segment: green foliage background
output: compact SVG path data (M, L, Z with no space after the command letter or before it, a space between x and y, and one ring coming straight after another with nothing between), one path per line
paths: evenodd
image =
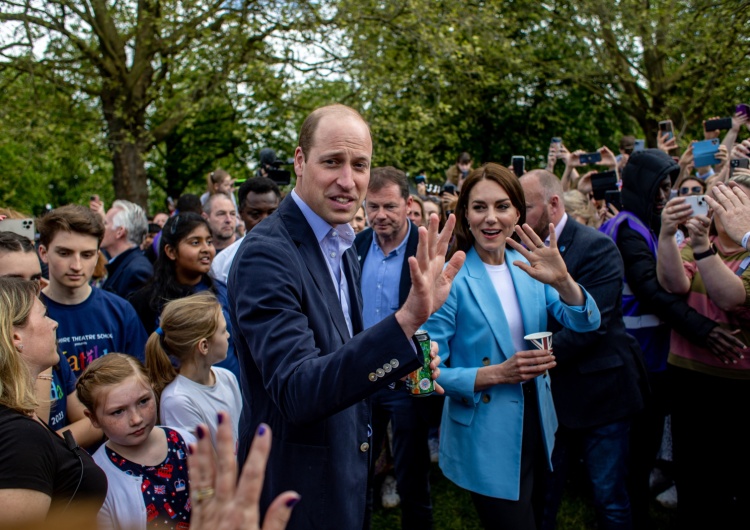
M373 128L375 165L394 165L410 172L425 168L431 181L439 182L460 151L470 151L477 162L492 161L509 164L512 155L525 154L528 168L543 166L551 136L562 136L569 149L593 150L604 144L614 149L622 134L633 134L653 144L657 121L672 118L683 145L700 134L702 118L731 115L737 102L750 102L750 0L661 0L477 1L441 0L338 0L286 2L236 1L224 12L207 0L163 3L162 9L136 15L136 2L107 3L119 39L136 49L138 31L145 28L165 40L143 64L123 56L124 80L108 79L75 52L82 44L27 20L43 50L30 55L22 34L14 48L6 35L0 49L0 204L38 213L46 203L85 202L92 192L111 202L123 176L113 165L113 148L129 136L114 137L97 92L113 83L138 81L137 63L155 77L141 94L148 107L118 107L142 113L138 144L146 171L150 212L164 209L164 197L205 190L205 174L221 165L240 179L253 175L259 149L272 146L281 158L293 155L298 127L306 114L319 105L339 101L360 109ZM72 21L71 0L33 2L50 13L65 12ZM201 27L181 27L181 13L208 13ZM85 36L89 53L97 52L95 36L86 33L84 19L71 32ZM0 0L0 21L18 21L11 2ZM190 46L170 56L181 39L190 39Z

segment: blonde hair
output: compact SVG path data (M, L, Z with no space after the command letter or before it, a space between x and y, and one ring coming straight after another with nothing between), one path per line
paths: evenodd
M28 367L13 343L14 328L23 327L28 323L28 319L39 293L39 282L29 281L13 277L0 277L0 404L23 414L32 414L38 405L33 381Z
M578 217L585 221L586 226L597 227L598 218L597 213L586 196L578 190L570 190L564 193L564 200L566 213L572 217Z
M168 302L162 311L159 329L151 334L146 344L146 367L158 398L164 388L176 378L178 371L174 366L171 359L176 359L180 364L193 357L197 345L201 340L210 338L217 332L222 313L221 306L213 293L206 291Z
M207 188L207 192L211 195L215 194L214 186L222 183L226 178L230 178L231 176L229 173L221 168L217 168L217 169L211 172L206 175Z
M118 353L111 353L95 360L86 368L76 383L76 393L79 400L91 413L95 415L98 394L102 388L116 385L135 375L148 387L151 388L151 382L148 374L142 363L136 358L126 354Z

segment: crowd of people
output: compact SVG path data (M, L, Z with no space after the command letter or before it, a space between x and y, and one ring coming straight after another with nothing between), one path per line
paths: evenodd
M468 492L484 528L553 530L571 469L581 462L590 483L599 529L650 528L649 503L669 491L682 528L743 528L747 523L748 465L738 452L744 392L750 380L750 175L750 141L738 139L749 116L736 112L719 146L719 132L704 126L704 139L717 145L709 165L695 142L680 154L671 126L662 128L655 149L628 135L619 142L619 156L605 146L592 153L568 149L559 137L551 141L546 168L527 171L490 162L474 167L471 155L462 152L436 187L421 170L412 178L393 166L371 168L372 140L367 122L352 108L333 104L313 111L303 123L294 157L295 188L285 194L263 168L234 191L235 180L222 168L209 173L204 196L182 195L173 210L148 217L140 205L117 199L108 210L96 195L86 205L63 205L36 219L34 230L0 231L0 504L6 508L2 525L62 521L78 510L95 512L98 528L261 528L330 529L370 528L374 505L401 504L402 528L435 528L430 480L431 459L457 487ZM429 380L412 385L408 375L420 369L430 371L436 392L416 397ZM25 215L3 209L0 219L26 219ZM426 332L431 340L427 356L417 338ZM562 178L553 172L563 162Z

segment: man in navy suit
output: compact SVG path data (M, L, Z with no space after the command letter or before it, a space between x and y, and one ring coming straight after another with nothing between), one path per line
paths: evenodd
M241 421L239 454L243 460L259 422L267 422L275 433L260 508L265 513L273 497L285 490L295 490L302 496L290 519L288 529L357 529L365 526L365 502L370 453L370 410L367 397L417 368L420 363L411 336L444 301L464 256L459 255L443 270L444 257L455 220L451 219L438 237L437 222L431 223L429 233L422 229L416 258L408 260L413 288L401 309L364 332L358 283L360 271L353 247L354 235L349 223L363 200L369 180L372 145L369 128L357 111L339 104L317 109L304 120L294 158L296 187L274 213L245 237L229 273L229 301L235 343L241 364L243 395L246 403Z
M360 283L363 299L363 323L366 330L397 310L406 301L411 285L407 258L416 254L418 242L418 227L410 222L408 216L413 200L409 192L408 180L405 173L391 166L372 169L365 204L365 210L370 227L358 234L354 242L362 271ZM385 387L371 395L374 459L386 436L387 424L391 421L394 468L401 502L402 528L415 530L433 528L429 481L430 464L428 439L427 407L433 398L417 399L404 392L395 392ZM373 487L370 488L368 500L368 510L372 504Z
M626 482L631 418L643 408L642 388L645 373L638 344L626 331L622 319L621 299L623 263L618 250L611 238L570 218L565 212L562 185L557 177L546 170L534 170L523 175L521 181L527 205L526 220L543 240L549 237L550 223L554 224L558 247L569 272L593 296L601 313L601 327L595 332L581 333L558 327L553 328L553 347L557 365L550 373L552 393L559 422L552 459L554 472L550 474L546 498L543 530L552 530L562 496L570 456L580 450L593 486L593 493L600 529L632 528L632 518Z
M153 266L140 248L142 242L148 230L148 221L145 213L139 205L125 200L116 200L106 214L105 219L105 232L100 246L108 255L110 260L106 267L109 275L103 284L102 288L125 298L145 285L153 274Z

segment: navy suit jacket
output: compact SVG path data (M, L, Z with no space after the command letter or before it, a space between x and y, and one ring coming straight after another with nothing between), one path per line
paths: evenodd
M313 231L293 199L287 196L275 213L257 226L244 238L229 273L229 302L235 345L241 366L244 407L240 427L240 456L243 461L259 422L267 422L273 430L273 442L260 506L264 514L275 495L293 488L303 497L292 513L287 529L357 529L363 527L369 462L370 408L366 397L417 368L420 363L412 346L393 315L362 333L360 270L353 247L345 253L342 268L349 286L351 314L355 336L350 337L328 267Z
M399 308L403 305L411 289L411 277L407 259L411 256L415 256L418 244L418 227L409 221L408 222L412 224L405 249L399 284ZM371 247L374 235L372 228L368 228L357 234L354 244L360 265L363 266Z
M571 276L592 295L601 313L601 325L597 331L583 333L564 328L552 320L550 330L554 332L553 347L557 365L550 373L552 392L559 423L573 429L594 427L621 420L641 410L643 406L643 389L646 384L641 350L636 340L626 332L622 318L622 279L624 275L623 262L617 247L609 237L592 228L584 226L569 217L558 241L558 247Z
M113 262L106 265L108 273L108 277L102 286L103 289L114 293L126 299L133 293L141 288L150 280L153 275L153 267L150 261L138 247L134 247L117 256Z

